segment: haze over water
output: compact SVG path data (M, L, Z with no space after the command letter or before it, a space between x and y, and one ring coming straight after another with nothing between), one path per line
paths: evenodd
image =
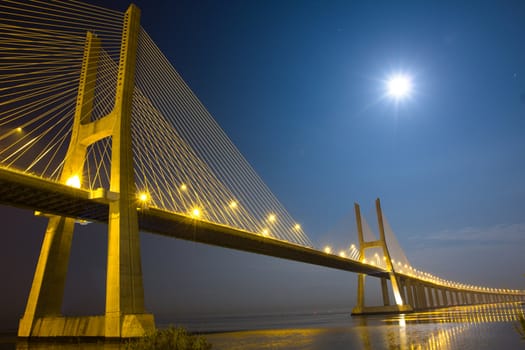
M523 304L517 303L509 303L445 308L434 311L402 315L349 317L349 312L310 314L249 316L241 317L201 317L179 321L194 332L209 332L206 337L216 350L239 350L276 349L289 350L362 349L367 350L384 349L517 349L525 347L525 343L517 329L519 319L524 316ZM31 342L17 341L13 335L0 338L0 350L16 349L61 350L98 349L117 350L124 349L125 346L113 343L73 343Z

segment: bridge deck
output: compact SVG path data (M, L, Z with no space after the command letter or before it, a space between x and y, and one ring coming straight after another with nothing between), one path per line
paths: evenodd
M244 251L348 271L376 276L389 277L382 269L352 260L291 243L262 236L219 224L198 220L182 215L153 208L139 209L139 224L140 230L161 235ZM74 188L34 176L4 168L0 168L0 204L40 211L44 213L59 215L96 222L108 222L108 208L111 197L116 195L105 191L92 191Z

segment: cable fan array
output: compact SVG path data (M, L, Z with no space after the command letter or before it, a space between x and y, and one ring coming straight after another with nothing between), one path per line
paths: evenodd
M58 181L71 135L84 48L87 31L95 32L103 41L103 53L100 57L96 100L93 105L93 116L102 117L108 113L108 105L112 104L113 95L103 93L112 89L109 85L114 84L112 68L119 55L123 14L75 1L54 2L40 1L0 1L0 165ZM82 186L90 188L103 187L99 174L104 168L110 142L106 141L90 146Z
M309 239L255 172L144 30L140 29L133 98L132 125L133 150L138 201L145 205L233 227L253 233L306 246L313 246ZM58 182L70 140L86 35L89 30L102 40L96 74L96 85L92 102L91 120L102 118L112 111L113 107L120 49L123 14L73 0L59 2L2 0L0 7L0 166L18 170ZM78 181L81 186L88 189L108 188L111 164L111 139L105 139L89 146L83 173Z
M279 239L307 246L312 246L309 239L271 192L187 85L145 31L141 29L137 54L136 85L133 108L134 157L137 167L136 175L138 187L160 208L190 215Z

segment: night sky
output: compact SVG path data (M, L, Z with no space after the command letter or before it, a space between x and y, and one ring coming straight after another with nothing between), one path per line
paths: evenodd
M358 201L371 224L374 220L374 198L380 197L387 218L412 265L445 278L484 286L525 289L523 264L525 242L525 1L402 1L141 1L135 1L142 11L142 25L273 192L316 244L356 242L355 228L344 224L353 213L353 202ZM357 275L152 235L142 234L142 252L147 310L155 314L158 322L173 322L193 314L214 315L304 311L347 310L354 306ZM23 313L47 221L27 211L0 206L3 239L0 249L1 296L0 329L16 329L18 317ZM104 225L92 224L76 228L63 312L70 315L104 313L106 230ZM399 71L411 76L414 90L410 98L397 103L385 96L385 80ZM90 2L124 12L127 1L92 1ZM369 288L373 300L380 293Z

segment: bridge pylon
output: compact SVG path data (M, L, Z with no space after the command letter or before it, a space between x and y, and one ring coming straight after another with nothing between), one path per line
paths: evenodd
M359 247L359 261L365 263L365 251L370 248L378 248L382 249L394 297L394 304L391 304L388 289L387 278L381 276L381 285L383 301L383 306L365 306L365 284L366 274L358 274L357 304L352 311L352 315L383 313L401 313L414 311L410 305L404 304L398 279L394 270L392 262L386 241L382 212L379 197L376 201L376 208L380 237L377 241L365 241L364 239L362 223L360 210L360 206L356 203L354 205L358 235Z
M75 219L50 215L25 312L19 323L18 337L83 337L127 338L140 336L155 328L153 315L145 313L136 197L131 136L131 118L136 56L140 26L140 10L133 4L126 11L123 23L122 37L114 106L110 114L94 120L92 115L98 62L101 51L100 39L94 34L87 32L71 138L61 175L61 182L74 187L81 187L83 171L88 147L106 137L111 137L111 166L109 190L106 195L110 200L108 218L108 248L105 316L64 317L61 311Z

